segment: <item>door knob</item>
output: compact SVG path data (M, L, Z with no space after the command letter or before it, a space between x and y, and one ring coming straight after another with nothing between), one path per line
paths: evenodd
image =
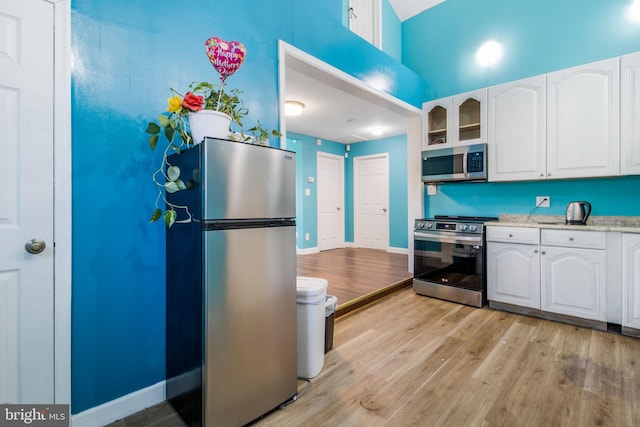
M43 240L39 239L32 239L26 243L25 246L26 251L32 254L38 254L44 251L46 244Z
M336 209L339 211L341 210L341 209L339 205Z
M382 212L387 212L387 209L385 208L381 209L384 211Z

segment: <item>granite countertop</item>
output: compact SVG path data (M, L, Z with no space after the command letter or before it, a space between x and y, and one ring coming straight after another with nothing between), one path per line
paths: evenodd
M587 225L571 225L565 224L563 215L537 215L515 214L499 214L499 221L495 222L487 223L487 226L540 228L549 229L576 230L593 231L608 231L617 232L640 233L640 216L590 216L587 220Z

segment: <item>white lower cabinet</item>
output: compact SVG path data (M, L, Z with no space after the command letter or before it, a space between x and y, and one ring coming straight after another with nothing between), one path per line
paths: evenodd
M488 299L492 301L540 310L546 312L606 322L606 233L599 232L508 227L495 227L487 226L487 275ZM638 267L640 267L640 248L638 254Z
M535 228L501 227L487 227L487 268L488 300L537 309L540 309L540 267L539 230Z
M606 254L604 250L546 246L541 246L541 310L554 313L601 321L605 321L606 311Z
M622 291L623 295L622 300L622 326L640 330L640 234L629 234L625 233L622 237Z

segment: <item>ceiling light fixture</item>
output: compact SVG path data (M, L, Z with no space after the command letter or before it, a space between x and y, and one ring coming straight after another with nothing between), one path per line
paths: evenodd
M491 40L484 43L478 50L475 57L477 63L482 66L490 66L495 64L501 59L503 50L501 44L493 40Z
M640 23L640 0L634 0L630 5L628 11L628 16L631 21L638 23Z
M301 114L302 114L304 107L305 109L305 104L298 101L288 100L286 101L285 102L285 115L288 116L297 116Z
M372 135L377 136L382 135L384 131L383 128L379 127L375 127L371 129L371 133Z

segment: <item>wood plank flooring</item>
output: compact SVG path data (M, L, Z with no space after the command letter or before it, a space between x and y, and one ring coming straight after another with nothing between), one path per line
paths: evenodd
M283 409L275 411L256 422L254 426L484 426L640 426L640 339L485 308L479 309L417 295L408 288L364 308L352 312L338 319L335 325L334 349L326 355L324 368L304 394ZM164 416L165 424L154 424L148 418L143 425L124 420L117 426L170 425L166 413L172 409L165 403L154 408L157 417ZM306 384L299 380L299 391Z
M328 289L327 294L337 296L338 304L342 306L381 290L391 285L412 279L412 275L408 270L407 255L386 252L377 250L357 248L341 248L313 254L297 256L297 272L298 276L320 277L328 280Z

